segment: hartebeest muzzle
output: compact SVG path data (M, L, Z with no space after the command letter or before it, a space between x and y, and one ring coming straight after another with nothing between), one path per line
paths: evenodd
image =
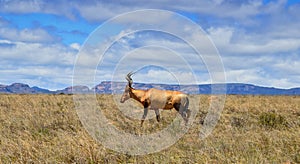
M125 102L125 98L122 96L120 100L120 103L124 103Z
M128 84L126 86L122 96L120 100L121 103L123 103L130 98L130 93L132 81L131 83L130 79L128 79Z

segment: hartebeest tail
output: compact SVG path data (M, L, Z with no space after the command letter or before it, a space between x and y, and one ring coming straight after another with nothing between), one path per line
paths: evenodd
M141 120L141 127L148 113L148 109L156 111L155 112L158 123L160 119L159 109L168 110L170 110L174 108L178 111L186 123L188 122L188 119L190 115L190 110L188 109L189 105L189 100L187 95L183 93L178 91L164 90L160 90L153 88L146 90L142 90L134 89L132 86L133 81L131 77L133 73L131 72L127 74L126 79L128 83L125 88L124 92L121 98L120 102L123 103L130 98L132 98L141 103L144 107L144 113Z

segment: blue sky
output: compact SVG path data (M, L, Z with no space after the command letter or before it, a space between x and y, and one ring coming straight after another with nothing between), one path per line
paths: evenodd
M223 61L227 82L248 83L264 86L287 88L300 87L300 0L250 0L240 1L232 0L178 1L174 0L160 1L105 1L65 1L55 0L51 1L37 0L18 1L14 0L0 1L0 84L10 84L14 82L26 83L32 86L37 86L54 90L63 88L72 85L73 68L80 48L85 42L90 34L106 21L120 14L143 9L163 9L181 14L201 26L217 48ZM159 33L144 32L130 35L119 40L109 51L104 65L98 67L96 81L111 80L111 71L116 69L109 64L119 61L124 53L134 51L138 46L145 46L157 43L175 51L179 54L191 53L182 43L170 36ZM170 75L165 75L165 71L157 69L159 67L148 68L135 76L135 80L141 82L174 82ZM199 83L210 83L210 76L202 60L195 64L191 61ZM133 59L146 60L151 64L150 54L154 53L163 58L161 52L167 53L166 49L149 48L135 51L144 54ZM179 67L174 67L173 71L189 81L189 74ZM114 26L104 35L113 35L119 30L119 26ZM154 16L145 18L141 17L134 21L145 21L159 19ZM175 59L169 58L170 63L176 63ZM116 76L116 80L125 80L120 76ZM101 40L101 35L93 38ZM127 63L131 65L135 63Z

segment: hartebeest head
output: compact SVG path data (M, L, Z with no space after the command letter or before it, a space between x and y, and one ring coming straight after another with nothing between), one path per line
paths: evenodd
M133 73L131 72L129 73L128 73L126 77L125 77L128 82L126 86L122 96L120 102L123 103L130 98L130 93L131 95L130 91L131 92L133 80L132 80L131 76Z

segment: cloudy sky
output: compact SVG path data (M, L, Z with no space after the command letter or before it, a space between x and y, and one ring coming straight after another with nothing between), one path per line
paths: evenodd
M171 23L174 19L174 14L170 17L158 14L146 15L139 15L124 19L104 30L107 33L101 33L101 25L121 14L144 9L163 9L179 14L197 24L216 47L222 60L227 82L246 83L264 86L287 88L300 87L300 2L296 0L247 0L243 1L233 0L173 1L145 1L141 0L135 1L102 1L32 0L21 1L13 0L0 0L0 84L10 84L14 82L26 83L32 86L37 86L54 90L64 88L72 84L74 66L80 59L79 65L90 65L97 64L97 67L80 67L82 71L80 75L84 76L85 69L88 71L93 69L95 84L105 80L123 80L124 73L134 69L143 68L135 74L134 80L140 82L174 83L178 82L178 78L183 79L183 83L193 81L194 76L197 83L210 83L212 78L216 73L209 70L207 63L214 65L205 59L206 52L195 57L196 51L180 37L157 31L141 31L128 33L122 23L147 24L167 24L171 30L184 31L191 27L182 22ZM120 36L105 52L105 58L98 58L102 55L97 53L97 47L92 49L85 48L96 42L103 43L103 38L114 37ZM77 57L87 52L96 57ZM188 29L191 38L195 29ZM139 67L136 63L143 63ZM216 62L217 67L222 67ZM114 72L118 72L112 77Z

